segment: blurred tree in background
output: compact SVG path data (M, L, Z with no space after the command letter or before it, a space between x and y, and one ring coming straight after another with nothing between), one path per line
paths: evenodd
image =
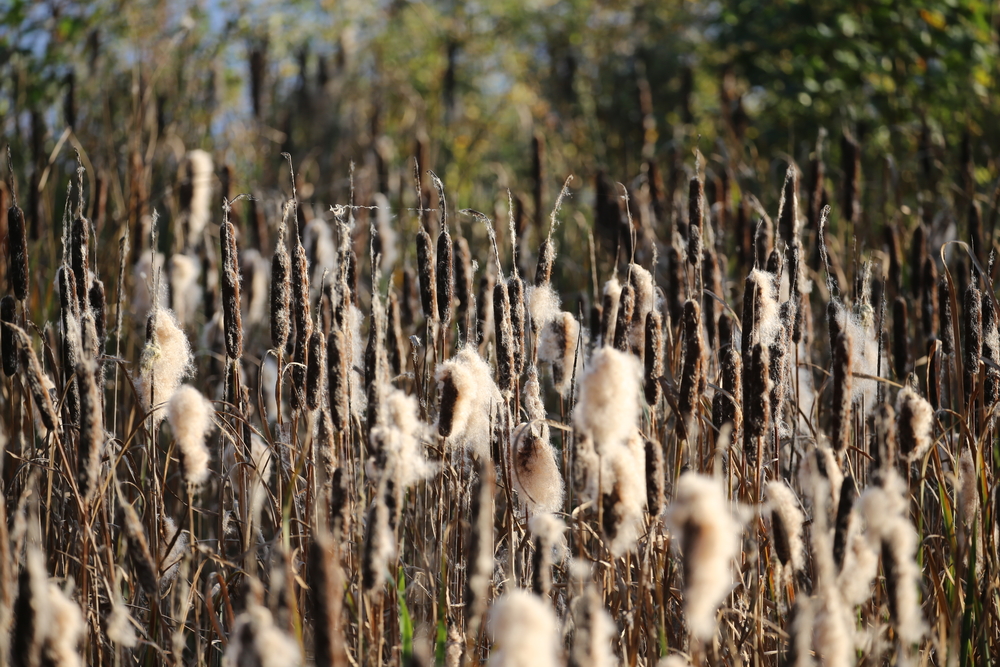
M784 0L762 4L745 0L698 1L500 0L493 2L232 1L186 2L102 0L86 3L9 1L0 20L0 108L4 136L35 188L48 188L35 213L49 223L59 218L59 194L75 163L68 147L75 144L106 187L109 218L128 219L136 190L144 204L169 217L177 166L187 149L203 147L231 169L231 190L290 190L279 153L293 153L303 197L328 204L348 199L350 164L355 163L358 204L382 190L396 203L411 205L412 155L441 175L459 205L488 209L505 186L514 190L529 217L544 218L565 175L575 173L576 206L592 205L597 173L625 184L666 174L665 207L693 167L695 147L705 153L710 184L726 173L735 185L771 202L786 159L808 164L821 127L831 132L827 160L836 166L843 129L860 142L864 192L882 191L883 212L889 199L914 211L934 195L936 210L965 210L939 175L959 176L958 153L987 195L997 175L995 148L997 28L992 4L975 0L872 2ZM826 170L834 190L841 175L835 166Z

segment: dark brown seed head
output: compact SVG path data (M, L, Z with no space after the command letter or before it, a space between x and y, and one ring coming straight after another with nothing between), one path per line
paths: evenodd
M240 302L241 297L240 288L241 275L239 270L238 251L235 236L236 232L233 224L227 221L223 223L220 230L222 283L221 287L223 302L224 328L227 353L231 359L241 359L243 351L243 335Z
M833 546L833 555L838 574L843 566L847 543L848 531L850 523L851 514L857 494L856 486L852 477L848 475L844 478L841 488L835 524L835 532Z
M506 393L513 390L516 373L516 343L512 323L512 309L506 282L497 282L494 289L493 299L498 383L500 390Z
M76 293L79 299L78 310L84 309L88 305L85 301L89 292L89 268L88 264L89 250L89 220L79 217L73 221L71 231L71 264L76 280Z
M687 252L687 261L692 266L698 266L701 260L702 251L703 225L704 216L703 209L703 202L704 196L703 185L700 179L696 177L689 182L689 201L688 205L689 215L689 233Z
M555 257L554 244L550 237L546 237L543 241L539 249L538 260L535 276L535 285L548 285L551 281L551 275Z
M18 353L15 335L13 330L4 324L0 324L0 357L5 375L11 377L18 372ZM0 322L14 324L16 316L16 301L12 295L6 295L0 301Z
M327 360L326 355L326 340L321 331L317 330L311 334L309 343L308 361L306 383L306 405L311 410L317 410L323 398L323 391L326 387Z
M757 463L757 440L764 437L767 433L770 410L769 400L770 394L770 361L768 348L758 343L751 350L749 367L745 370L748 377L748 393L745 393L746 406L744 426L745 430L744 447L747 460L752 463Z
M874 422L874 447L871 453L873 458L873 469L884 471L891 469L895 466L895 462L897 455L897 448L895 418L895 410L888 404L881 404L876 412Z
M404 340L401 323L400 303L395 291L390 289L388 296L388 307L386 337L386 346L389 369L393 377L399 376L403 371L405 359Z
M330 333L327 343L327 363L328 395L330 406L330 415L336 429L341 432L346 432L350 425L349 402L349 366L350 352L345 335L338 328Z
M523 371L526 345L525 336L526 312L524 294L524 284L519 275L515 274L508 279L507 286L511 312L511 325L513 334L515 363L514 368L515 375L520 376Z
M290 334L290 260L285 244L284 235L280 234L278 240L272 260L271 271L270 320L271 346L277 350L284 350Z
M850 443L851 425L852 390L852 366L851 359L853 342L848 332L845 330L838 333L834 341L832 382L833 386L833 417L831 423L831 442L840 460L844 456Z
M733 438L740 432L742 425L742 358L735 346L730 345L723 347L720 360L722 379L722 388L725 393L717 391L713 399L713 425L718 431L727 423L732 424Z
M292 254L292 263L291 286L294 322L295 326L297 347L305 347L312 332L313 323L310 314L310 288L308 260L305 249L298 239Z
M24 213L16 202L9 208L7 213L9 242L9 277L12 291L18 300L23 302L28 298L29 290L29 266L27 242Z
M791 164L786 171L778 217L778 227L780 238L787 244L791 245L798 238L798 170Z
M644 439L645 445L645 470L646 476L647 510L652 517L658 517L663 510L665 503L665 467L663 449L659 443L650 439Z
M613 340L614 348L622 352L630 352L629 334L635 309L635 290L630 281L625 283L621 291L619 300Z
M643 357L644 367L644 390L646 401L651 407L655 408L659 402L662 392L659 379L663 374L663 335L661 317L659 311L653 310L646 315L644 340L645 348Z
M421 304L425 319L433 322L438 316L438 311L433 250L433 244L430 236L424 228L417 233L417 253L418 275Z
M914 230L911 240L910 253L910 287L913 293L921 293L924 288L922 281L923 277L920 270L928 256L927 241L927 236L926 231L922 223L919 223Z
M449 326L452 316L452 307L455 295L454 282L454 267L453 244L448 230L444 227L438 237L436 259L437 263L436 270L436 289L438 318L445 329Z
M466 321L467 315L472 302L474 287L474 275L472 257L468 242L464 237L458 237L454 244L455 297L458 303L458 311L460 315L460 324L463 328L467 326Z
M99 279L95 278L92 282L89 294L89 305L94 317L98 348L98 354L104 354L107 333L106 296L105 288L103 282Z
M964 382L965 395L967 399L971 397L978 381L982 352L983 333L982 324L982 295L974 282L970 282L965 292L963 316L963 325L964 348L963 352Z
M696 300L685 301L683 320L684 336L684 362L678 401L685 435L690 436L695 411L701 399L705 377L705 347L701 329L701 308Z
M706 247L704 251L703 267L704 288L719 298L726 298L723 292L722 277L717 256L712 248ZM703 297L703 305L704 317L709 349L717 349L718 323L720 305L716 299L706 293Z

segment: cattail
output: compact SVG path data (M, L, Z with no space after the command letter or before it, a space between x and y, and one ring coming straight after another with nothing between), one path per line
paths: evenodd
M271 613L267 608L255 602L251 601L246 610L238 616L222 661L223 667L240 667L252 665L264 667L299 667L303 662L299 645L295 638L279 627Z
M703 265L705 289L720 298L724 297L720 267L716 253L711 248L706 247L704 252ZM703 305L704 319L709 349L717 349L718 331L718 322L720 305L714 297L704 293L702 301Z
M573 635L568 658L568 667L613 667L619 663L611 649L613 639L618 631L609 613L605 610L602 597L590 580L590 566L582 560L575 560L570 568L573 590L582 590L582 594L575 597L571 603Z
M683 437L690 438L693 434L694 416L702 396L705 379L705 345L702 337L701 320L701 310L697 301L689 300L685 303L683 316L684 336L684 363L678 400L678 405L683 426Z
M646 501L647 510L652 517L657 517L662 513L665 502L665 466L663 449L659 442L651 439L644 438L645 453Z
M538 259L534 281L536 286L547 285L551 282L551 274L555 259L555 255L554 242L549 234L542 242L539 248L538 255Z
M524 284L519 275L516 273L508 279L507 288L510 305L510 316L514 347L514 373L518 377L523 373L526 353L525 331L526 327L526 316Z
M479 289L476 305L476 337L471 339L477 346L481 346L486 342L488 332L494 329L494 323L493 319L494 311L493 297L497 278L487 270L480 278Z
M78 604L69 599L54 583L48 583L48 609L49 615L45 629L47 635L42 653L42 664L58 667L82 667L83 663L78 648L87 631L87 627Z
M628 446L617 446L610 449L609 453L603 456L600 474L600 500L602 512L602 532L608 549L613 557L620 557L634 548L643 520L643 508L646 501L644 447L639 436L636 432L629 440Z
M937 285L939 312L938 310L938 330L940 338L942 342L942 353L947 356L953 355L955 348L955 344L950 293L947 275L942 274L939 279Z
M854 502L857 497L857 487L852 477L848 475L844 478L840 488L840 492L834 526L833 557L837 572L840 572L843 568L849 528Z
M780 238L790 245L798 236L798 171L793 163L787 168L783 185L778 217L778 227Z
M526 287L525 298L527 314L530 321L530 329L538 344L537 338L542 330L550 321L561 316L561 304L560 297L550 285L534 285Z
M893 306L893 351L894 371L897 379L904 379L908 373L909 363L908 326L908 311L906 302L903 297L899 296L895 299Z
M196 389L189 385L183 385L172 395L167 408L167 419L170 424L179 451L185 480L191 489L197 489L208 479L209 473L208 465L210 456L204 440L213 427L214 409L211 402Z
M0 325L0 353L4 374L11 378L18 370L18 357L16 337L14 331L5 324L14 324L16 316L16 302L13 296L7 295L0 299L0 322L5 323Z
M921 460L927 453L933 443L932 434L933 421L934 417L932 406L911 387L907 386L898 393L896 406L898 442L902 456L911 463Z
M220 234L222 266L222 290L226 348L229 358L238 360L243 356L243 335L240 302L240 275L238 263L238 252L235 235L235 227L227 220L221 227ZM228 219L229 202L226 206Z
M551 514L541 513L531 517L529 521L529 528L532 539L532 564L531 587L533 593L543 598L550 596L552 585L552 559L554 551L562 547L563 533L566 527L562 521Z
M82 497L89 501L96 486L103 454L105 436L103 425L103 404L96 376L96 366L90 358L77 364L76 374L80 389L80 431L77 480Z
M418 275L421 304L425 319L429 322L436 320L439 309L437 299L433 250L433 244L430 236L426 230L422 228L417 233L417 255Z
M675 498L667 512L668 525L679 543L682 555L685 580L684 607L688 628L693 636L703 641L711 640L716 628L716 610L732 587L731 561L740 551L740 526L732 516L722 487L715 479L692 472L686 472L678 479Z
M802 533L804 517L794 493L784 482L772 481L766 485L766 495L771 514L771 537L775 554L779 563L784 567L788 575L801 570L804 565L805 554Z
M193 247L200 243L204 230L211 219L212 180L214 173L214 167L211 155L204 150L196 149L188 152L178 174L180 202L181 208L186 214L187 237L184 244Z
M833 367L832 372L833 394L833 401L831 429L831 440L838 457L841 461L850 444L851 426L852 390L852 339L847 330L839 332L832 342L833 348Z
M381 586L387 576L390 560L395 556L396 544L392 526L394 512L390 509L388 501L394 500L394 485L390 476L383 476L379 483L375 499L369 508L366 517L362 550L362 584L365 592L371 593Z
M328 397L331 417L335 428L341 432L346 432L350 425L350 408L349 403L350 391L349 378L351 354L346 337L341 330L332 330L328 338L327 345L327 363Z
M492 606L489 616L489 632L496 639L489 658L488 667L555 667L560 664L560 637L558 620L550 604L534 594L519 589L506 594Z
M602 455L608 452L617 445L627 443L638 424L640 413L639 385L641 373L637 358L632 355L609 348L600 348L593 353L586 371L580 380L577 402L573 412L573 423L576 430L589 435Z
M445 329L449 326L452 316L452 306L455 296L454 260L452 239L444 222L442 222L442 228L437 240L436 263L436 290L438 318Z
M321 330L314 330L310 335L306 379L306 404L309 410L318 410L323 396L323 390L326 386L327 359L326 350L326 340Z
M336 541L324 530L316 530L310 544L308 569L311 607L315 619L314 628L314 651L316 664L328 667L345 667L348 663L343 635L342 620L344 585L344 576L339 559L339 551Z
M8 232L9 274L10 284L16 298L23 302L27 300L29 292L29 263L24 214L21 208L17 205L16 192L11 184L12 204L7 210ZM10 163L10 157L8 151L8 163Z
M880 486L870 486L860 498L860 506L867 525L866 534L872 547L881 548L890 616L897 634L902 642L909 644L918 642L927 630L922 615L919 597L921 570L915 559L919 544L918 535L909 519L909 495L904 481L895 472L891 472Z
M576 369L580 362L578 348L580 337L580 325L570 312L561 312L555 317L549 320L540 333L538 344L538 359L551 365L553 385L563 398L568 398Z
M40 664L41 654L44 642L49 630L50 617L48 589L45 556L37 546L33 544L28 546L24 566L18 577L17 596L12 610L13 622L11 630L10 660L13 667L34 667Z
M518 425L511 434L511 477L519 499L532 513L547 512L556 512L563 506L563 482L556 459L556 454L548 440L548 428L542 425L529 423Z
M895 467L897 452L897 447L895 421L895 412L890 404L881 404L876 411L874 419L874 444L872 453L873 461L873 468L882 473Z
M386 344L387 358L392 376L396 377L402 374L405 365L404 336L402 331L401 320L400 303L395 291L390 290L387 298L388 302L386 336Z
M770 362L768 348L756 343L751 351L749 364L744 375L745 384L744 397L746 404L744 415L744 454L748 462L753 465L763 464L759 457L759 449L767 432L770 412L769 398L770 392Z
M71 229L70 263L76 282L76 288L75 292L78 300L77 311L86 309L89 293L89 266L88 262L89 246L89 220L81 216L74 219Z
M466 328L470 326L468 321L469 313L474 301L474 275L475 271L471 251L466 238L460 236L454 243L454 273L455 297L458 303L458 312L460 316L460 325ZM470 332L466 331L466 335L468 338Z
M369 440L371 447L368 469L369 477L379 478L383 470L389 470L394 476L394 483L402 492L431 475L435 471L424 455L422 443L430 439L430 428L419 419L419 406L416 398L398 389L392 388L385 395L379 423L371 427Z
M65 404L71 423L79 424L80 400L79 395L79 383L72 377L69 369L74 369L81 360L79 317L79 303L76 296L75 278L71 269L65 263L57 272L60 301L60 321L62 332L62 358L63 366L66 370Z
M292 254L291 292L292 296L292 313L296 332L294 358L296 365L292 367L293 390L291 394L293 408L299 409L301 400L305 398L306 372L308 361L308 345L312 333L313 323L310 314L309 266L306 251L298 236Z
M495 339L496 345L497 383L503 392L507 393L512 392L516 376L516 354L517 344L512 324L512 305L510 301L510 292L505 281L498 281L495 286L493 297Z
M722 348L720 361L723 391L716 391L714 396L712 405L713 425L719 432L726 423L732 424L732 434L739 433L743 424L742 415L743 396L742 391L742 357L731 343Z
M107 334L107 317L106 294L103 282L97 278L92 279L90 291L88 297L90 309L94 316L95 328L97 339L98 354L103 355L105 351L105 347Z
M965 296L963 314L964 353L963 357L964 375L964 392L967 399L971 398L977 385L979 374L982 352L983 335L982 322L982 295L974 282L970 282L965 291Z
M667 303L670 320L674 327L679 322L682 316L686 290L685 284L686 278L684 262L679 249L674 245L670 245L667 250L668 279L667 284Z
M982 293L981 307L982 315L982 353L984 358L993 364L984 364L985 370L985 376L983 397L985 410L989 413L1000 399L1000 370L997 370L997 364L1000 364L1000 331L998 331L998 323L997 312L994 305L994 296L987 290ZM990 420L991 424L995 419L995 415Z
M968 448L964 448L959 458L957 476L957 499L958 513L966 526L976 523L979 512L979 496L978 487L979 479L973 452Z
M285 220L289 214L286 206L285 216L279 229L279 233L271 264L270 325L271 345L274 350L284 350L290 333L290 277L291 271L290 260L285 243Z
M689 227L688 232L689 236L687 248L687 262L694 267L699 267L702 257L702 239L704 235L703 222L704 218L703 209L703 199L704 195L702 181L697 177L690 179L689 188Z
M633 313L630 319L629 334L630 347L633 354L642 359L644 352L644 344L646 316L654 310L656 294L655 284L651 273L637 264L633 263L629 265L629 282L633 289L634 299Z
M466 346L454 357L439 365L436 372L436 379L438 384L440 409L437 426L439 435L449 442L472 451L485 460L489 459L490 443L490 418L504 402L497 385L493 382L489 365L472 349Z
M475 457L477 475L472 488L470 514L472 525L468 533L467 560L469 571L466 579L465 604L467 611L466 619L473 635L478 627L482 616L485 612L494 568L494 537L493 504L495 485L495 473L493 463Z
M631 348L629 338L629 334L635 309L636 301L635 289L630 282L622 287L618 303L613 341L614 348L622 352L629 352Z
M52 397L48 389L53 383L44 372L31 343L31 339L24 330L12 324L4 324L4 329L12 332L20 349L20 365L24 369L28 388L42 423L49 432L54 431L59 421Z
M769 346L770 395L769 400L771 422L774 427L779 429L779 435L787 430L783 421L783 411L786 392L789 384L788 377L788 352L790 340L790 331L794 324L794 302L790 299L781 304L779 311L779 326L776 336Z
M142 408L147 414L151 413L155 425L164 417L162 408L153 412L154 407L169 400L184 378L191 372L193 365L193 358L187 337L180 328L172 311L159 307L151 313L147 321L146 332L146 342L142 351L138 372L135 382Z
M156 595L159 589L157 570L153 562L146 535L139 517L134 508L129 503L122 503L121 508L122 512L121 517L128 547L128 552L139 584L147 595Z
M600 331L602 344L606 346L613 345L616 335L615 327L618 316L619 304L622 288L616 276L612 276L604 285L603 292Z
M655 310L646 314L644 342L645 347L643 357L644 371L643 384L646 401L649 406L655 409L659 402L662 392L659 380L663 374L664 363L663 356L663 336L661 314Z
M349 534L351 524L350 491L348 484L349 480L345 468L337 467L330 478L330 489L329 493L330 501L329 514L330 532L335 537Z

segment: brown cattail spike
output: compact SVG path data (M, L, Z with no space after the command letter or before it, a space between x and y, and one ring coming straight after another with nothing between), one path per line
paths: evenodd
M852 389L852 348L853 342L849 334L845 329L836 334L836 339L832 340L833 352L833 370L832 374L833 392L833 417L831 423L831 441L838 458L842 459L850 443L851 425Z
M514 372L517 377L523 373L526 353L526 341L525 337L526 319L524 284L519 275L516 273L508 279L507 287L511 313L511 324L514 346Z
M7 212L9 265L9 277L11 288L16 298L23 302L28 298L29 290L29 265L26 230L24 213L17 203L16 190L14 184L13 167L8 144L7 155L10 172L10 186L12 203Z
M350 351L346 337L341 330L335 330L330 333L327 343L327 363L328 395L331 418L336 429L342 432L347 431L350 425L349 398L350 391L349 387Z
M701 327L701 308L696 300L685 301L683 320L684 334L684 364L678 403L685 437L691 437L694 421L694 415L703 393L705 380L705 347Z
M14 332L10 327L0 324L0 357L2 361L3 373L10 378L17 373L19 365L17 345ZM7 324L14 324L16 316L16 302L13 296L7 295L0 299L0 322Z
M663 335L661 317L660 313L655 310L647 314L645 323L644 350L643 360L644 364L644 392L646 400L649 406L655 409L659 402L662 392L659 380L663 374Z
M687 260L691 266L698 266L701 260L702 250L702 241L704 234L704 228L703 223L704 219L703 204L704 195L703 184L698 176L691 179L689 186L689 200L688 204L689 218Z
M309 410L317 410L320 406L323 396L323 391L326 387L327 360L326 355L326 340L321 330L314 330L310 336L309 345L306 381L306 404Z
M291 206L286 205L271 265L270 324L271 346L276 350L283 350L287 343L290 332L290 261L285 242L286 221Z
M438 310L433 252L433 244L430 236L426 230L422 228L417 233L417 253L418 275L421 304L425 319L429 322L437 320Z
M510 293L505 282L498 281L495 286L493 297L495 337L496 343L497 383L501 391L506 393L513 390L516 371L516 342L512 324L512 306L510 300Z
M622 288L619 299L613 341L614 348L623 352L629 352L630 348L629 333L635 309L635 290L631 282L626 282Z
M224 327L227 354L232 359L241 359L243 352L243 335L240 303L241 293L239 261L235 227L228 219L232 201L224 200L224 208L227 218L220 228L222 287Z
M964 342L963 359L965 396L967 400L971 399L978 381L982 352L983 337L982 320L982 294L973 281L969 283L965 293L963 316L964 322L963 332Z

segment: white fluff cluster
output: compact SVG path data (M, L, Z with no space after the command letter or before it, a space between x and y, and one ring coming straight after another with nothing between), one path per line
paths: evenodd
M752 331L743 331L744 335L751 334L750 344L768 346L775 342L781 330L780 308L778 301L777 286L775 282L775 276L769 272L754 268L748 275L748 280L754 283L760 297L756 302L759 309L755 314L759 325ZM750 322L744 322L744 327L750 327Z
M133 313L140 316L156 308L168 306L168 281L165 270L165 259L161 253L142 253L133 268L134 286L133 298L130 305ZM152 298L154 282L157 296L155 303Z
M391 389L384 398L381 408L385 423L373 427L371 434L371 441L379 443L384 448L389 463L387 467L395 471L395 480L401 489L409 488L418 481L430 477L434 471L432 464L425 458L422 443L429 438L429 429L419 418L419 406L415 398L398 389Z
M301 652L298 644L293 637L275 625L271 612L266 608L256 603L251 603L244 612L239 615L223 660L224 667L241 667L245 665L260 665L260 667L295 667L303 664Z
M848 335L851 341L851 362L853 395L852 400L855 405L862 403L866 414L875 407L877 384L875 380L859 377L859 375L878 376L879 359L874 320L867 312L872 308L863 301L861 305L861 314L849 313L842 304L837 301L837 320L841 327ZM883 356L881 367L887 369L888 363Z
M894 621L897 634L904 643L914 643L920 640L927 630L922 616L919 594L921 571L915 559L918 546L918 536L908 516L908 493L905 481L894 471L890 470L880 486L869 486L858 501L866 523L866 534L873 549L881 548L883 557L892 559L891 568L883 563L883 570L891 570L891 581L886 582L888 592L893 599L889 605L895 615Z
M601 458L600 495L605 515L602 522L609 551L615 557L622 556L634 547L641 530L646 499L644 443L636 432L627 447L617 446ZM638 443L638 448L631 443ZM614 513L610 518L608 512Z
M438 430L448 443L476 452L484 461L490 458L491 430L491 419L495 421L499 413L505 409L503 399L493 379L490 367L471 346L467 346L452 358L438 366L435 377L442 397L441 410L438 421ZM448 395L451 390L455 395Z
M489 615L489 630L494 638L494 647L488 662L489 667L556 667L561 664L560 636L558 620L550 604L533 594L522 590L515 590L501 597L493 606Z
M782 530L789 549L788 569L786 573L789 579L792 573L801 570L804 565L804 545L802 537L802 530L804 517L795 494L783 481L771 481L766 487L766 497L772 513L772 539L777 541L778 537L775 532ZM775 525L778 521L781 525L780 529Z
M211 432L213 425L214 408L211 402L196 389L189 385L183 385L174 392L167 407L167 419L170 424L180 452L185 481L193 488L200 487L210 475L208 466L210 455L205 443L206 436Z
M580 325L570 312L560 312L546 322L542 328L538 340L538 361L550 364L554 386L563 398L568 398L574 377L578 376L583 360L583 354L578 352L580 337Z
M50 582L48 586L48 606L49 616L45 631L47 635L45 644L43 664L65 667L76 667L84 665L77 648L86 631L87 627L78 605L68 598L58 586Z
M967 525L973 524L977 519L979 512L978 476L974 458L970 448L965 448L959 457L957 475L957 504L962 521Z
M170 257L168 270L169 278L171 305L180 325L188 325L193 323L196 313L201 305L202 291L199 283L200 267L197 259L185 254L177 253Z
M655 303L655 284L652 274L640 265L631 262L628 269L631 273L630 280L635 290L635 301L633 317L633 325L630 332L630 343L633 350L638 350L640 355L643 353L644 345L646 316L653 310Z
M188 244L193 247L197 244L211 218L212 181L214 173L214 167L211 155L202 149L196 149L188 152L186 157L188 174L191 180L192 194L188 216Z
M637 427L640 410L640 392L641 370L636 356L603 346L594 352L580 382L578 401L573 412L573 422L576 429L585 433L592 438L599 454L603 454L613 447L627 442Z
M584 593L572 601L573 629L573 639L571 649L571 664L599 667L614 667L619 663L612 649L612 643L617 632L616 624L605 608L601 597L590 580L591 568L587 562L574 558L570 568L573 588L578 590L582 588Z
M137 375L134 379L141 406L148 413L156 406L157 408L152 417L157 424L164 417L164 409L160 405L171 398L185 376L190 374L193 367L193 357L188 339L179 326L173 312L164 308L157 308L150 313L152 335L143 348Z
M364 421L367 406L367 397L363 372L364 364L364 351L366 342L361 333L364 317L361 311L352 304L348 310L346 325L350 333L351 353L350 405L353 416Z
M922 460L929 450L933 443L932 432L934 413L933 409L929 402L910 386L906 386L898 393L896 410L897 418L897 432L901 447L911 447L910 451L905 455L909 464Z
M678 479L675 499L667 511L667 522L675 538L679 540L684 562L685 587L684 604L687 623L692 635L702 640L712 639L716 628L716 611L732 587L731 563L740 551L740 525L732 515L721 484L714 478L687 471Z
M526 289L525 297L531 324L531 330L537 334L549 321L559 315L561 304L559 294L548 284L542 285L529 285Z

